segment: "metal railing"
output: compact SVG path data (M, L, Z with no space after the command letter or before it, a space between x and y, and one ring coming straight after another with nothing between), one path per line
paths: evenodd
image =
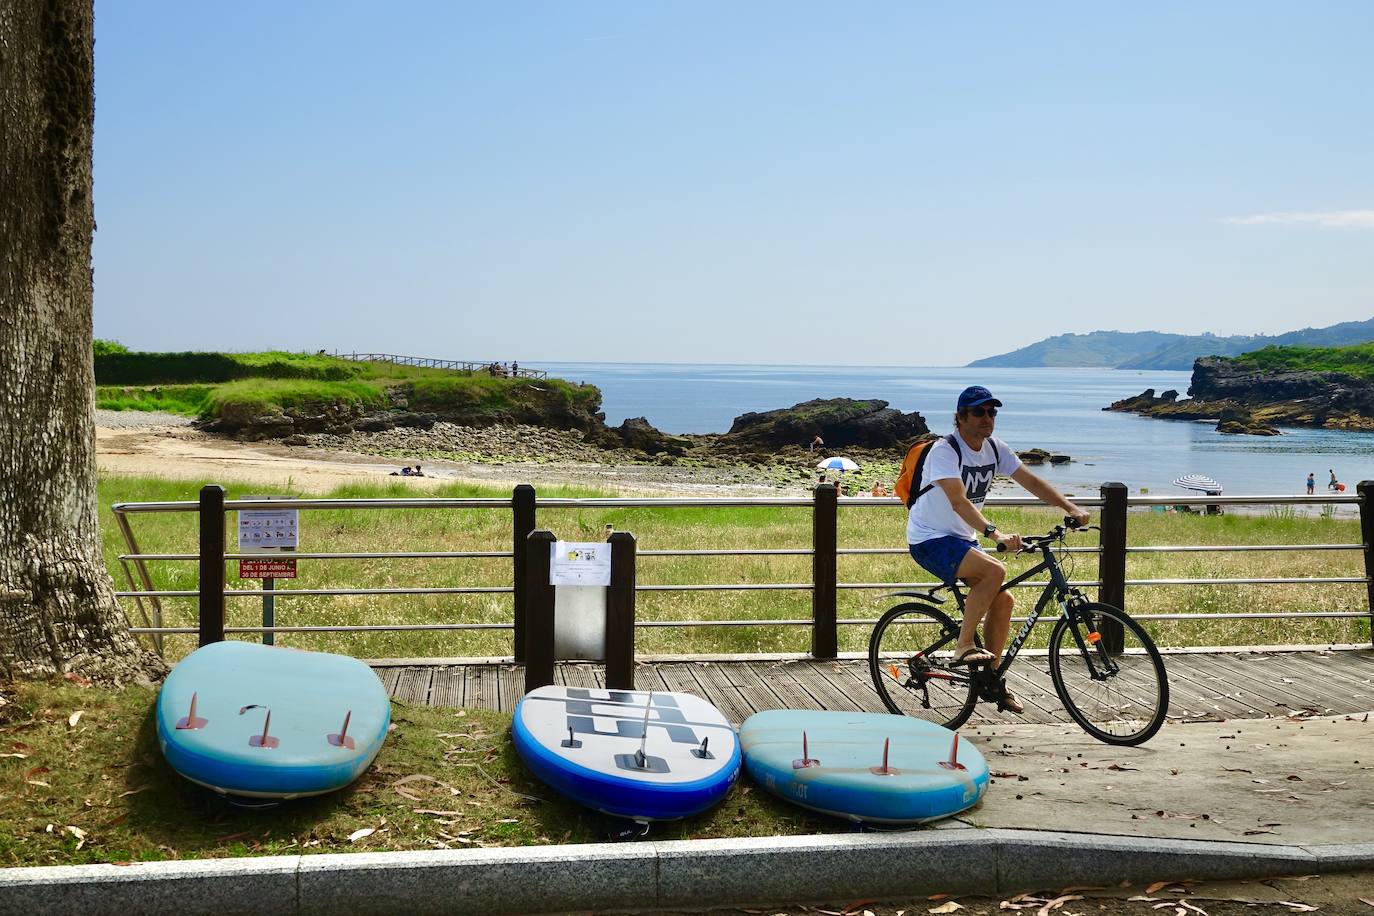
M674 583L635 582L629 590L632 627L684 627L804 626L812 629L811 655L824 658L837 655L839 626L872 625L876 620L837 616L837 595L844 590L896 590L931 586L932 581L839 582L837 564L840 556L903 555L906 548L841 548L838 544L838 511L901 507L896 498L838 497L832 485L820 485L811 498L537 498L533 487L521 484L508 499L403 498L226 500L220 487L205 487L198 502L119 503L112 508L129 551L118 556L130 589L115 594L134 601L144 624L131 629L150 636L160 652L164 635L199 632L203 643L230 633L513 630L515 659L523 659L530 592L530 542L539 509L606 508L794 507L811 509L812 545L808 548L726 549L664 549L632 551L632 558L811 556L810 582ZM1307 584L1365 584L1369 609L1374 607L1374 482L1363 482L1352 495L1304 496L1266 496L1128 497L1123 484L1105 484L1099 497L1074 499L1079 505L1099 509L1101 530L1097 546L1064 547L1068 553L1097 555L1096 577L1071 581L1079 587L1098 589L1099 600L1125 608L1127 588ZM452 587L225 589L224 565L227 560L261 558L257 554L229 553L224 546L225 513L244 509L373 510L416 509L491 509L511 513L512 550L319 552L290 554L292 558L325 561L348 559L511 559L511 584ZM1358 508L1362 542L1301 545L1125 545L1130 506L1279 506L1349 504ZM452 595L456 594L512 594L514 605L510 623L461 622L406 624L234 627L224 626L226 599L343 596ZM1365 576L1199 578L1126 578L1126 559L1129 554L1254 552L1295 550L1363 552ZM633 620L633 595L640 592L810 591L811 617L719 620ZM199 513L202 535L198 553L142 553L129 520L140 513ZM1259 611L1207 614L1161 613L1132 615L1143 620L1318 618L1371 617L1367 611ZM196 590L154 588L149 562L200 562L200 581ZM162 598L199 598L199 628L163 626ZM1041 506L1031 497L991 497L988 506ZM1039 588L1041 583L1027 582L1020 587Z
M498 361L461 361L378 353L350 353L346 354L335 352L335 357L356 361L385 362L394 364L427 368L438 368L479 374L489 372L494 376L543 380L548 378L547 371L520 368L514 363L508 365Z

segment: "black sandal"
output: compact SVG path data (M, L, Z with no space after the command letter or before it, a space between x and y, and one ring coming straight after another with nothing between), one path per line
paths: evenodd
M950 667L990 664L995 660L995 656L989 651L975 645L957 654L953 661L949 663ZM987 657L970 660L970 655L980 654Z

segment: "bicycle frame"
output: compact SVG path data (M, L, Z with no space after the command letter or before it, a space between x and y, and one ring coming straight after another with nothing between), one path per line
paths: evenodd
M1083 599L1078 589L1070 585L1059 564L1051 553L1052 543L1043 543L1038 548L1042 554L1042 559L1032 567L1004 583L1000 591L1005 591L1047 570L1050 576L1029 615L1004 652L1001 662L994 671L998 678L1003 677L1052 599L1057 599L1065 616L1072 615L1074 605ZM1089 649L1083 642L1077 628L1071 628L1073 636L1084 656L1094 680L1105 677L1097 669ZM950 586L962 618L965 613L965 594L958 586Z

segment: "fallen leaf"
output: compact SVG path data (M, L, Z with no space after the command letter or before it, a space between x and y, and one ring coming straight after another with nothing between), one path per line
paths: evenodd
M63 828L79 839L84 839L86 836L86 831L80 828L69 825Z
M122 798L140 793L146 791L152 787L144 785L119 794L117 797Z
M66 672L62 675L64 679L83 687L91 687L93 682L89 679L76 674L72 672Z
M78 710L72 713L68 720L69 727L75 727L84 713L84 710Z
M1048 916L1051 911L1062 907L1064 903L1075 900L1079 900L1083 899L1082 895L1061 895L1046 903L1036 912L1036 916Z
M49 768L45 766L36 766L23 773L23 777L26 781L31 779L35 776L45 773L50 772Z
M1151 884L1145 890L1146 895L1151 895L1169 886L1171 882L1165 881L1159 881Z
M1114 763L1105 768L1112 771L1138 771L1138 768L1120 765L1116 763Z
M1317 911L1319 907L1298 902L1284 901L1278 901L1279 905L1285 906L1296 912L1310 912Z
M27 759L28 755L20 752L16 752L14 753L0 754L0 758L8 758Z
M877 902L875 899L863 899L853 902L842 909L842 914L849 914L867 906Z
M936 907L928 909L928 913L935 914L946 914L955 912L964 908L963 906L955 901L951 900Z
M366 837L371 835L376 832L376 828L362 828L351 833L348 838L349 842L355 842Z
M1128 902L1155 902L1161 898L1142 895L1136 895L1127 898Z
M461 811L450 811L430 809L412 809L418 814L425 814L443 817L453 817L460 816L464 813Z
M1374 901L1368 898L1360 897L1359 900L1369 906L1374 908Z

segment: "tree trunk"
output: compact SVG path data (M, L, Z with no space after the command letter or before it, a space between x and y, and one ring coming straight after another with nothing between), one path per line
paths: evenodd
M91 241L94 228L92 193L93 65L93 0L6 0L0 4L0 677L37 677L71 671L109 682L143 678L160 670L160 661L144 652L128 629L102 560L98 530L93 416L92 297Z

